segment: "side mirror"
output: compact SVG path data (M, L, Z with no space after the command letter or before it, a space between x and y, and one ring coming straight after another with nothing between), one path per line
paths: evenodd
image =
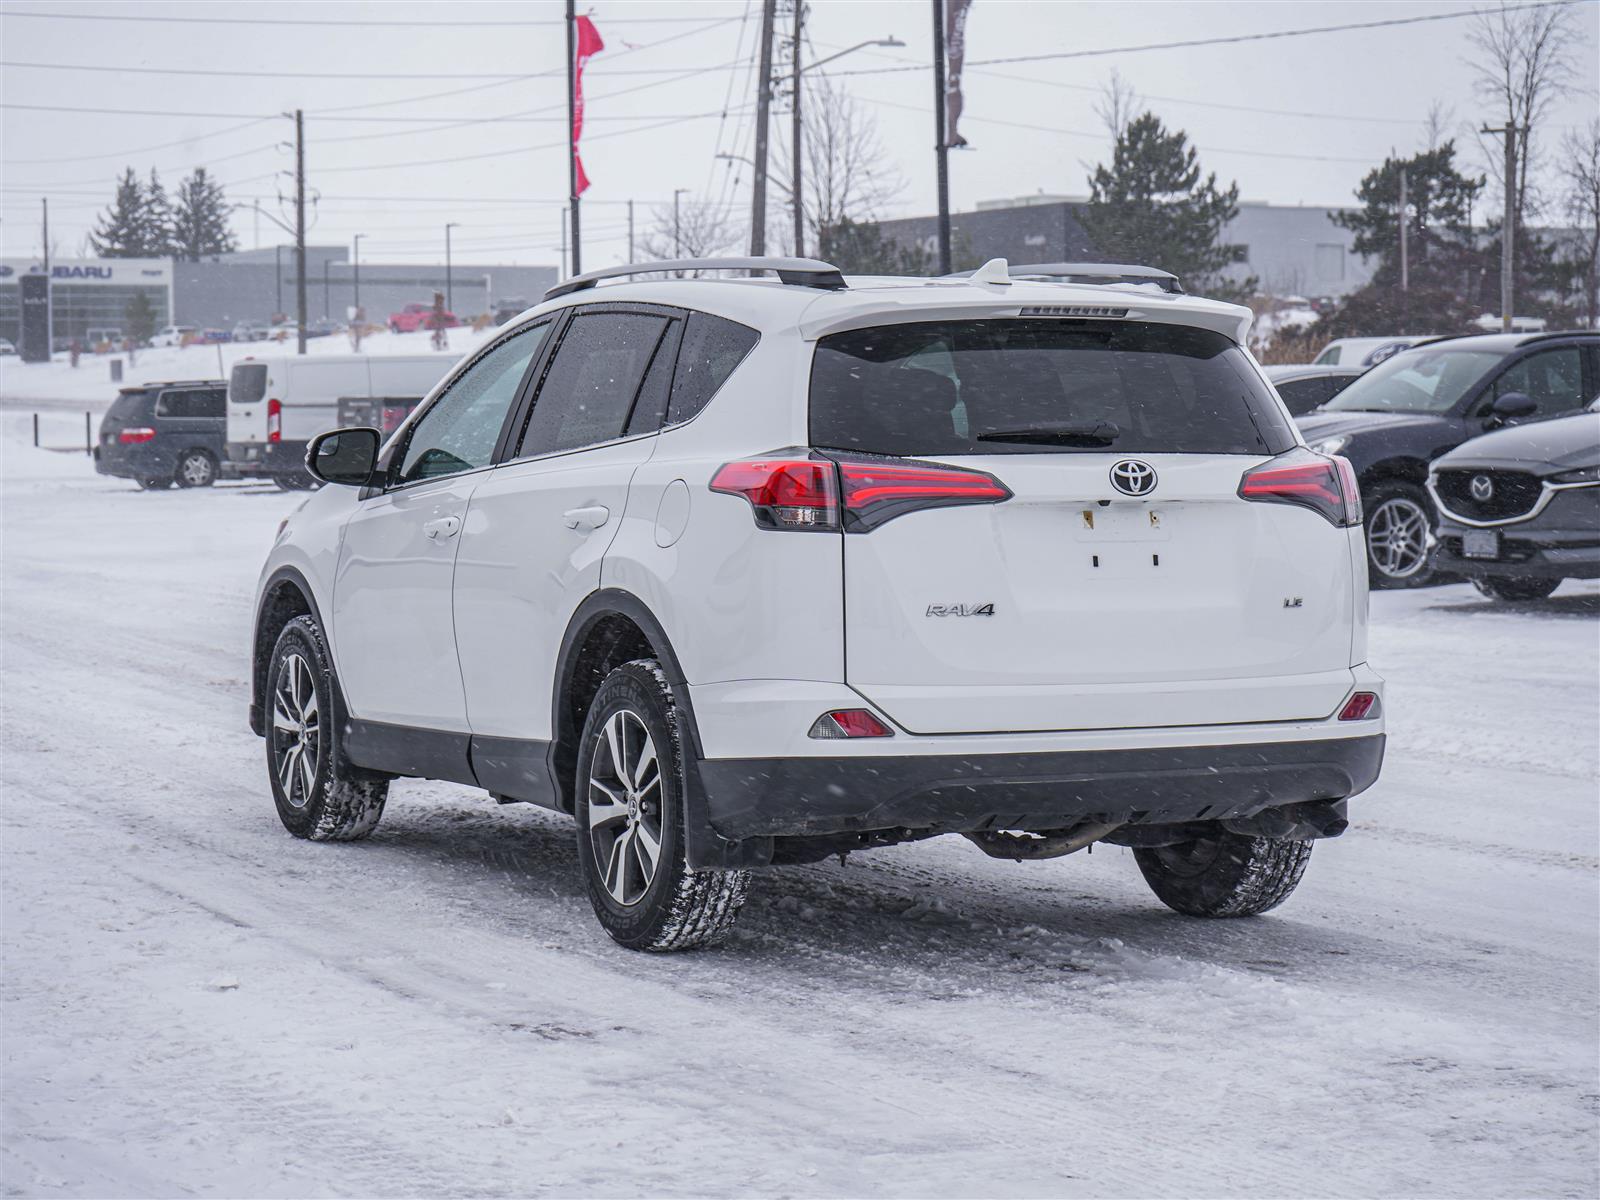
M1518 392L1511 392L1499 396L1493 403L1490 410L1491 416L1500 421L1510 421L1520 419L1534 415L1538 410L1538 403L1528 395Z
M312 476L326 483L361 487L371 483L376 468L380 443L380 434L376 429L363 427L333 430L316 436L309 443L305 465Z

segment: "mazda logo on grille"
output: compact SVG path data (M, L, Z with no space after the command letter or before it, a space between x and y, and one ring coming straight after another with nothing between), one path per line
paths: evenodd
M1110 468L1110 481L1118 491L1131 496L1141 496L1149 494L1156 486L1157 476L1153 467L1143 461L1132 459L1126 459L1118 462Z
M1493 481L1488 475L1480 474L1473 477L1470 482L1470 492L1473 499L1480 503L1488 502L1494 496L1494 486Z

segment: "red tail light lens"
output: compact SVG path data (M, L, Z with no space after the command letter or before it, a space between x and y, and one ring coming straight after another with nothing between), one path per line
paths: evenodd
M751 504L762 528L866 532L904 513L932 507L1001 502L1013 496L1009 488L986 472L902 460L893 462L875 461L777 458L729 463L720 468L710 483L711 491L744 496Z
M153 428L145 427L129 427L120 431L118 441L123 444L137 444L150 441L156 436L156 432Z
M753 507L757 524L764 528L799 530L835 530L839 528L838 488L833 464L824 461L773 459L729 463L719 469L709 485L712 491L745 497Z
M835 739L893 737L893 731L871 712L864 709L835 710L818 718L808 732L808 736L815 739Z
M1364 719L1373 714L1378 702L1377 696L1370 692L1356 692L1349 699L1338 715L1338 721L1356 721Z
M267 442L272 443L277 443L281 441L282 414L282 406L280 401L274 398L267 401Z
M1345 458L1319 455L1303 447L1297 447L1247 472L1241 480L1238 493L1245 500L1299 505L1313 509L1336 526L1359 525L1362 519L1360 497L1352 466Z

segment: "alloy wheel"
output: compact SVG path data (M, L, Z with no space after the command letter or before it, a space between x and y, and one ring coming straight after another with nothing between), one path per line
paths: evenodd
M625 908L640 902L657 874L661 853L662 829L662 784L660 764L654 743L640 715L623 709L610 717L596 734L588 781L588 820L594 860L603 886L614 901Z
M273 719L274 766L285 801L293 808L303 808L312 796L320 760L320 715L312 671L305 658L292 652L281 663L274 691Z
M204 486L210 482L213 470L209 458L201 454L194 454L185 459L180 468L180 475L187 485L193 487Z
M1395 496L1381 502L1368 517L1366 537L1370 555L1375 566L1386 576L1393 579L1407 579L1417 574L1427 564L1427 542L1430 525L1428 515L1416 501L1403 496Z

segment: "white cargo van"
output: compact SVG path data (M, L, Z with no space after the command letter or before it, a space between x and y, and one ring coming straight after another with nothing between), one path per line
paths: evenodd
M459 360L459 355L445 354L374 356L368 355L270 356L246 359L233 366L228 389L227 455L242 475L269 476L285 487L310 486L304 466L305 447L312 437L336 426L340 397L424 397Z

